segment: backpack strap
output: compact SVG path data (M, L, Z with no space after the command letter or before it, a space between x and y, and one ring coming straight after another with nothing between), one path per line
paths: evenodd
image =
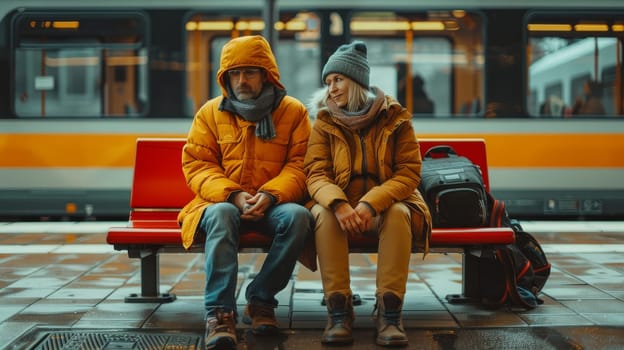
M515 264L510 249L505 247L506 248L500 248L496 250L496 255L503 267L505 277L507 293L513 304L528 309L533 309L537 306L537 302L533 303L528 302L525 298L535 298L526 294L524 298L520 295L519 289L517 285ZM521 276L525 274L528 266L522 266L522 272L518 275Z
M505 207L504 202L494 199L492 204L492 208L490 214L489 227L500 227L502 226L502 222L503 214L505 210Z

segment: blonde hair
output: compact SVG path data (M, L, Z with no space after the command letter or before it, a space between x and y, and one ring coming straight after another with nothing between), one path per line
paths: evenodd
M364 87L358 83L353 80L351 85L350 85L347 102L346 110L350 112L356 112L362 110L368 103L369 97L375 97L370 90Z

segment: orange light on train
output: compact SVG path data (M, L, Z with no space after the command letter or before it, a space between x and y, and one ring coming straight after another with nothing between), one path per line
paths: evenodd
M460 28L459 24L455 21L444 21L444 24L445 30L449 31L453 31L460 30Z
M203 31L228 31L233 29L235 27L231 21L204 21L198 22L194 21L190 21L186 23L185 28L188 31L194 31L198 30Z
M198 23L193 21L190 21L186 23L185 27L186 31L194 31L198 29Z
M356 31L373 31L371 30L380 31L394 31L398 30L402 31L410 29L410 24L406 21L353 21L350 25L351 30Z
M292 20L288 22L287 22L285 26L285 29L291 31L303 31L307 29L306 23L303 21L296 20Z
M241 22L237 22L235 26L236 30L245 30L260 31L264 29L264 22L262 21L239 21Z
M235 27L231 21L203 21L198 23L198 30L204 31L211 30L231 30Z
M609 29L608 25L604 24L578 24L574 26L575 31L579 31L580 32L584 31L601 32L605 32L609 31Z
M417 31L434 31L445 30L445 26L443 22L437 21L413 21L415 22L411 22L411 29Z
M65 212L68 214L75 214L77 211L77 206L76 204L72 202L67 202L65 206Z
M624 24L616 24L612 25L612 31L615 32L624 32Z
M52 27L56 29L78 29L81 22L77 21L53 21L52 23Z
M572 30L572 26L568 24L528 24L528 27L527 25L529 31L570 31Z
M466 11L464 10L454 10L453 9L452 14L455 18L464 18L466 15Z

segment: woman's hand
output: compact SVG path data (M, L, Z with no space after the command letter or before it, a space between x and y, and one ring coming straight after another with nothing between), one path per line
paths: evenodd
M369 206L369 205L363 202L359 202L354 209L357 214L362 221L365 228L363 232L372 230L375 229L371 226L374 218L372 210Z
M339 223L342 230L346 232L352 237L360 235L367 230L367 225L370 220L366 221L361 218L357 211L353 208L346 201L342 201L337 204L333 206L335 215ZM364 208L367 210L370 212L368 208Z

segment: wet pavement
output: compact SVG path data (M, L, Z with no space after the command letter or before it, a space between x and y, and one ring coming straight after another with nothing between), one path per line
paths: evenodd
M0 223L0 349L201 349L204 329L202 297L204 287L203 258L201 254L160 254L161 292L176 293L177 299L170 303L124 303L124 297L140 291L140 265L138 259L129 259L125 252L118 252L105 243L106 227L124 224L116 222L79 223ZM624 349L624 222L522 222L524 228L539 239L553 266L551 274L541 296L545 303L534 310L489 310L477 304L449 304L444 296L461 292L461 254L430 254L424 261L421 254L413 254L403 316L412 349ZM321 304L322 294L319 274L298 265L291 283L278 297L280 303L277 312L282 331L278 337L254 337L245 324L238 324L239 349L326 349L319 342L326 319L326 310ZM346 349L375 349L371 315L374 304L376 254L351 254L353 291L361 296L363 304L356 306L355 343ZM262 253L239 254L239 290L243 289L257 271L264 258ZM239 298L239 312L243 310L245 298Z

